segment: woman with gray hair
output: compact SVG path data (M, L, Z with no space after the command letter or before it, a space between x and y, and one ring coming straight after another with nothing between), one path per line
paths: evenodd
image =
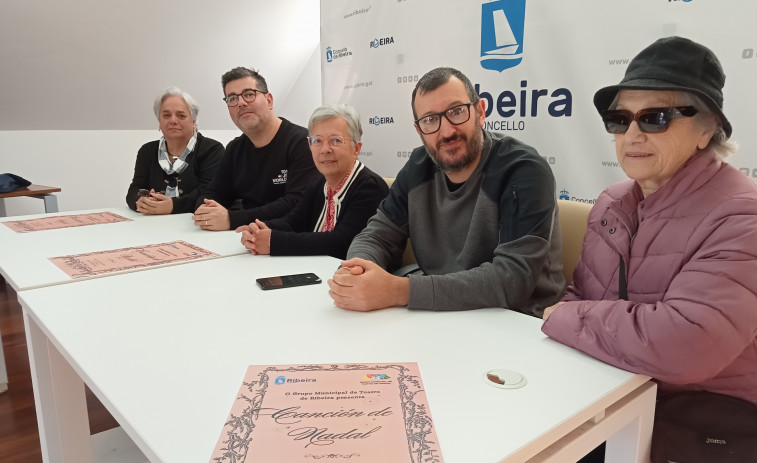
M287 255L327 255L344 259L352 239L366 226L368 219L375 214L379 203L387 196L389 190L386 182L357 159L362 147L362 129L357 111L352 107L342 104L321 106L314 111L309 120L307 140L317 169L323 177L311 184L296 207L283 217L265 222L259 220L236 229L242 233L241 243L254 254Z
M754 461L730 446L729 423L742 423L741 418L726 411L735 402L745 413L757 403L757 184L721 159L734 147L728 140L733 129L723 112L724 73L716 56L708 48L685 38L667 37L656 41L632 59L620 84L602 88L593 97L607 132L614 135L618 161L630 180L610 186L600 196L591 210L580 260L561 302L545 310L542 331L556 340L620 368L653 377L659 385L660 400L655 424L653 461ZM723 440L720 457L688 437L700 435ZM748 419L757 428L757 412ZM757 451L753 439L750 452ZM685 414L679 406L687 405Z
M202 136L197 130L197 118L199 107L194 99L188 94L175 87L168 87L154 101L154 111L162 135L160 139L143 145L138 152L133 178L127 193L126 202L131 209L146 215L152 215L193 212L196 201L212 180L224 151L223 147L219 142Z

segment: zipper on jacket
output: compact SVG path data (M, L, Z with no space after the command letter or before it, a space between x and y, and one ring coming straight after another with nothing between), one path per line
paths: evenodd
M517 213L518 209L518 202L517 185L514 184L512 188L512 196L513 206L511 210L511 215L515 215Z

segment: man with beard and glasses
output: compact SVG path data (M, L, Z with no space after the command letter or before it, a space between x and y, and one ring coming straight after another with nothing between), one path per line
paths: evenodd
M344 262L329 282L331 296L338 307L359 312L406 305L410 309L460 310L490 307L503 307L538 316L559 298L565 285L562 269L560 230L558 220L554 178L549 166L535 149L512 138L485 130L485 107L468 78L454 68L437 68L424 75L418 82L412 96L415 127L425 145L414 150L393 184L389 194L367 226L353 241ZM417 260L418 270L409 274L392 275L399 265L408 237Z
M216 231L234 229L259 219L264 221L284 216L298 203L307 187L320 176L315 167L306 138L308 134L305 128L276 116L273 109L273 96L268 90L266 81L257 71L238 66L224 74L221 78L225 102L232 120L243 134L229 142L212 183L207 188L205 194L198 199L193 217L195 224L203 229Z

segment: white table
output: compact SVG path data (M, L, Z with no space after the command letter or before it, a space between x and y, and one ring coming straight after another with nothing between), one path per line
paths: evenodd
M270 364L418 362L446 463L520 461L572 462L608 438L607 462L643 462L649 455L656 386L645 377L616 369L546 338L540 331L540 320L500 308L444 313L390 309L367 313L348 312L332 306L325 281L337 267L337 260L325 257L295 258L244 255L21 292L45 461L93 462L83 389L86 382L146 457L133 453L122 460L181 463L208 461L249 364ZM312 271L324 279L324 284L263 292L256 287L254 278ZM503 390L485 384L482 373L494 368L512 369L524 375L529 383L521 389ZM169 276L181 282L183 290L167 293L160 281ZM98 449L108 448L94 435Z
M181 214L157 216L145 216L124 207L21 216L0 219L0 222L24 220L55 216L81 214L109 211L133 220L123 222L23 233L18 233L0 223L0 273L16 292L32 288L74 282L82 279L74 280L51 262L48 258L82 253L116 249L181 240L194 244L222 256L242 254L248 252L240 243L239 235L232 231L214 232L205 231L194 225L190 214ZM0 340L0 392L6 390L8 382L5 363Z
M248 251L241 245L239 235L231 231L213 232L205 231L194 225L190 214L182 214L155 216L144 216L125 207L22 216L0 219L3 222L64 215L82 214L109 211L133 220L123 222L22 233L17 233L4 225L0 225L0 273L13 288L17 291L75 281L51 262L49 258L90 252L116 249L181 240L191 243L222 256L243 254Z

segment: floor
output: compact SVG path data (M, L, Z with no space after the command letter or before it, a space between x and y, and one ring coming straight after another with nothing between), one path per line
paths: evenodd
M27 348L21 307L12 288L0 276L0 328L9 381L7 392L0 393L0 461L4 463L38 463L42 461ZM116 427L117 423L91 392L87 390L87 401L89 409L90 427L92 434Z

